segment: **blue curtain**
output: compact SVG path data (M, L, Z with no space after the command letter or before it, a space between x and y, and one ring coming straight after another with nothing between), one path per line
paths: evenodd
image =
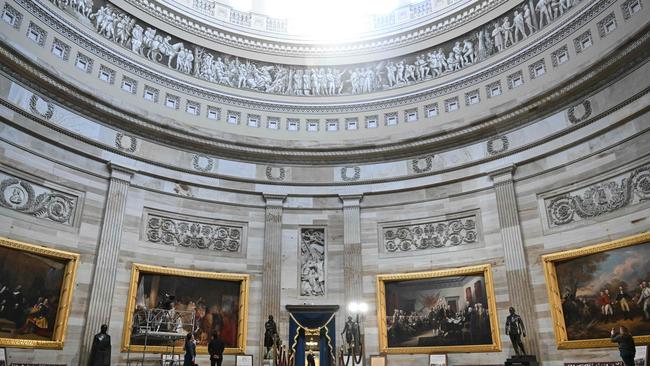
M291 313L298 323L295 322L293 318L290 318L289 331L289 349L293 351L295 343L295 351L294 358L296 359L295 366L305 366L305 361L304 357L305 351L305 332L298 324L308 328L321 328L319 349L320 353L320 366L327 366L335 365L335 360L330 360L330 355L335 354L336 346L336 338L335 319L330 312L304 312ZM331 316L331 322L327 323ZM328 342L327 335L331 341ZM327 326L327 332L325 329Z

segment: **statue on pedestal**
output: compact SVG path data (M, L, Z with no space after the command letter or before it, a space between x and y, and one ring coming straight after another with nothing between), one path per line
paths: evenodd
M506 335L509 335L514 349L517 356L522 356L526 354L524 348L521 337L526 337L526 333L522 318L515 313L514 307L510 307L509 310L510 314L507 318L505 326Z
M272 315L269 315L265 325L264 342L264 346L266 350L265 358L270 358L270 351L276 341L277 335L277 326L274 320Z
M94 336L91 350L90 363L91 366L110 366L111 364L110 360L111 354L111 342L110 337L107 333L108 327L106 324L102 324L100 333L99 333Z

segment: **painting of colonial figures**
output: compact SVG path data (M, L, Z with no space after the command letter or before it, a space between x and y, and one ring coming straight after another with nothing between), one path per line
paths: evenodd
M300 283L300 295L305 297L314 296L324 296L326 288L325 261L325 228L300 228L300 259L299 263Z
M626 326L635 337L637 344L650 343L650 232L640 235L579 249L547 255L543 257L550 301L556 326L555 331L559 348L615 347L609 340L610 330L621 325Z
M380 328L380 352L395 353L473 352L500 351L494 294L489 264L454 269L426 272L383 275L378 275L377 282L378 292L378 316Z
M226 345L226 353L241 353L245 350L248 286L249 276L244 274L219 273L176 269L138 264L133 264L131 280L122 349L140 352L146 343L146 351L157 352L172 346L182 350L186 334L192 332L197 342L197 353L207 353L207 346L215 330Z
M70 307L75 274L79 255L2 238L0 238L0 346L13 347L62 349Z

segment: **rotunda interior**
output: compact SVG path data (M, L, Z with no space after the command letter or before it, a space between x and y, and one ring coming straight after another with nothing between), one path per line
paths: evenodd
M199 365L250 366L646 365L650 340L650 5L647 0L303 0L0 0L0 365Z

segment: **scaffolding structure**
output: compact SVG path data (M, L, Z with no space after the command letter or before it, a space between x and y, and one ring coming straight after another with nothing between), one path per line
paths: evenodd
M182 364L183 344L187 333L195 331L195 311L178 311L174 309L165 309L156 308L152 309L138 309L133 313L131 338L127 352L127 366L134 366L157 365L164 366L174 366ZM146 358L147 353L161 355L158 359L150 359ZM140 355L135 358L131 358L132 353ZM132 352L133 347L138 347L137 352ZM182 345L178 345L180 339Z

